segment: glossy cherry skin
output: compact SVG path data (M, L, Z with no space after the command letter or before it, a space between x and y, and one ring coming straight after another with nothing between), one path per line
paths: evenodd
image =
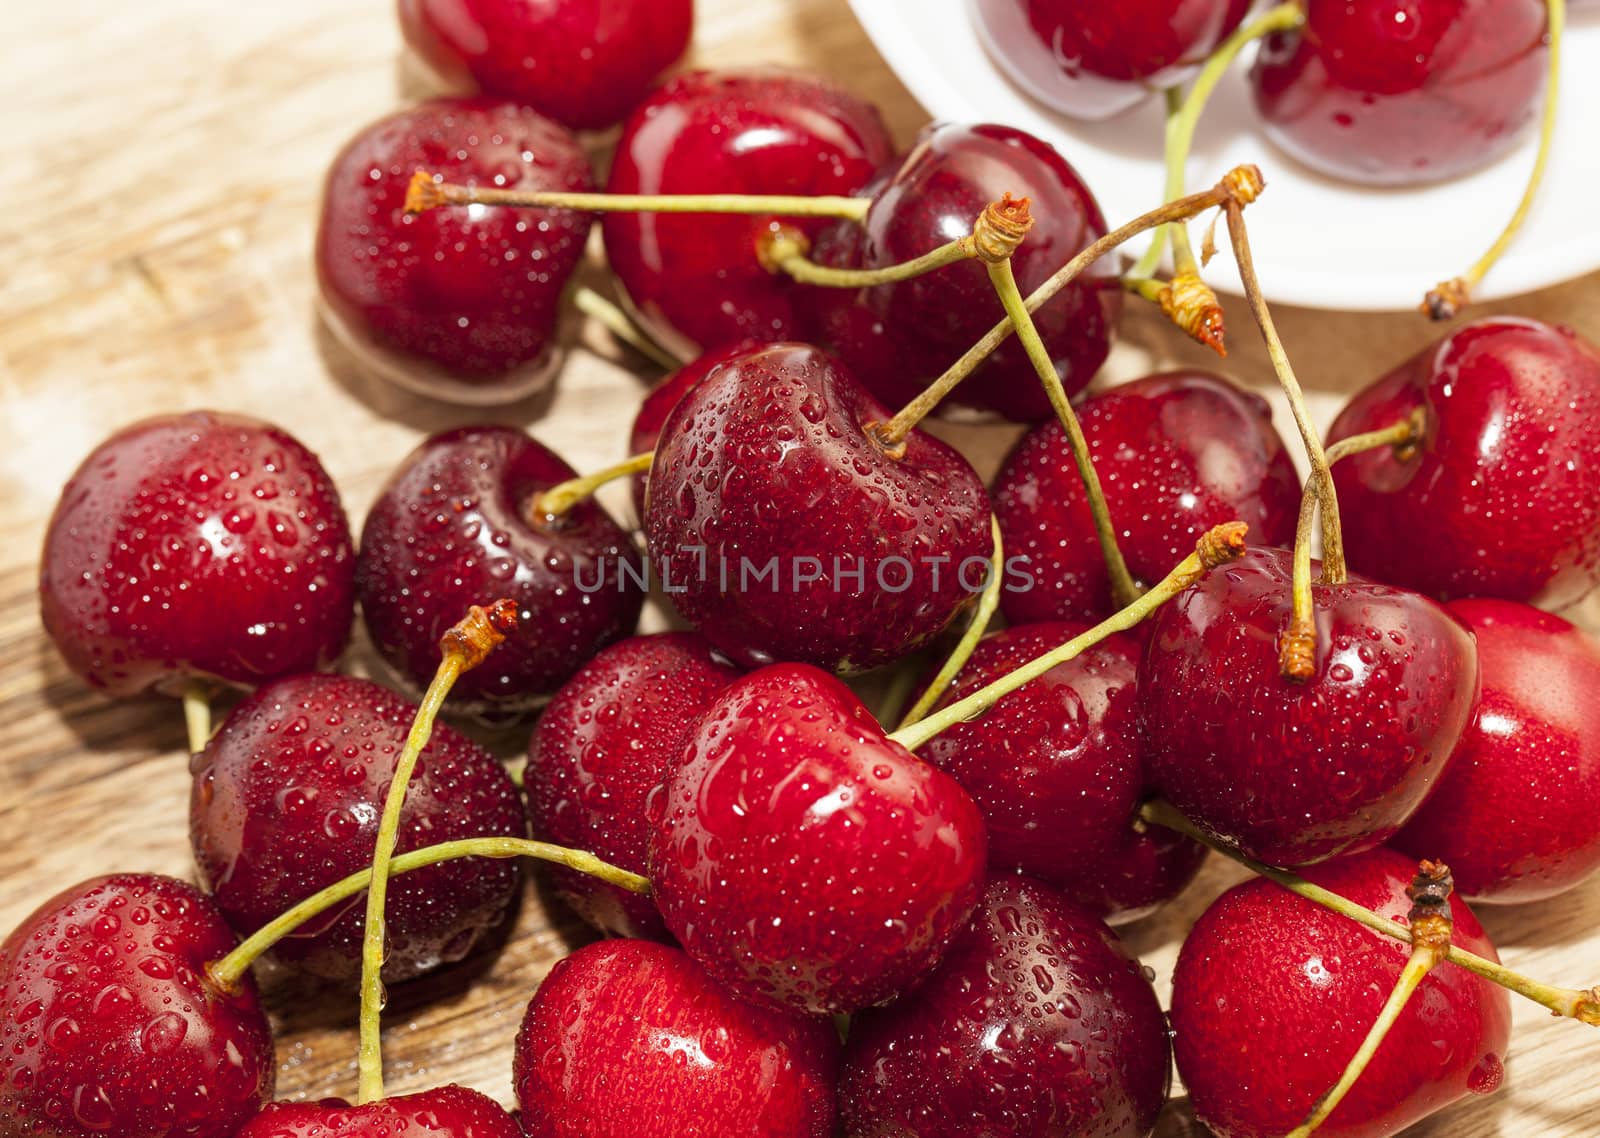
M1212 527L1236 519L1247 523L1252 544L1287 545L1293 541L1301 494L1298 477L1264 400L1211 373L1195 371L1153 375L1113 387L1080 403L1077 412L1126 563L1136 580L1156 583L1193 550L1196 540ZM1000 602L1008 620L1015 623L1046 620L1099 620L1115 611L1110 586L1084 488L1064 430L1053 420L1032 430L1016 444L993 482L992 494L1007 556L1027 557L1032 588L1003 591Z
M1094 120L1106 118L1135 106L1153 92L1181 84L1241 22L1253 0L1070 0L971 0L975 24L986 49L1009 78L1034 98L1071 117Z
M741 996L812 1013L846 1012L889 1000L924 978L969 917L981 893L985 856L985 829L975 803L955 781L890 740L859 699L838 680L808 665L780 664L758 670L725 687L691 732L662 797L652 800L651 880L666 925L687 951L717 979Z
M448 1085L418 1093L387 1098L354 1107L337 1098L313 1102L279 1102L271 1104L238 1132L237 1138L440 1138L445 1135L467 1138L524 1138L516 1119L486 1095L460 1086Z
M189 830L198 870L232 927L250 933L297 902L370 864L383 805L416 708L395 692L356 677L318 675L288 678L263 687L236 708L194 761ZM388 939L384 978L396 983L460 959L509 913L521 881L516 862L473 858L448 861L395 877L390 886L386 911ZM456 839L497 836L526 837L528 823L516 787L498 760L442 722L419 759L402 810L397 853ZM272 948L275 958L309 974L338 981L359 976L365 907L364 892L298 928Z
M989 882L974 918L916 994L887 1008L869 1010L852 1019L840 1083L840 1109L851 1138L960 1138L980 1134L1024 1138L1059 1138L1092 1134L1100 1138L1146 1138L1166 1098L1171 1074L1166 1022L1150 982L1109 927L1059 893L1027 877L1002 877Z
M1467 325L1355 395L1330 428L1330 441L1392 424L1423 408L1427 434L1405 458L1385 447L1339 463L1334 469L1350 564L1361 572L1439 597L1490 596L1553 608L1570 606L1600 584L1600 350L1568 329L1523 319L1494 317Z
M1150 767L1159 792L1207 833L1270 865L1299 866L1371 848L1393 837L1434 786L1471 719L1478 692L1478 664L1471 634L1428 598L1353 576L1341 586L1313 586L1318 644L1315 675L1307 681L1287 680L1280 673L1278 641L1291 616L1291 552L1255 548L1236 563L1217 569L1158 611L1138 677Z
M204 968L236 947L235 937L212 902L190 884L151 873L99 877L70 887L38 908L0 944L0 1133L58 1138L228 1138L271 1097L276 1072L271 1033L252 980L246 975L235 992L225 993L208 981Z
M1404 185L1454 178L1487 164L1510 149L1537 111L1549 67L1544 0L1308 0L1304 27L1265 39L1250 75L1255 105L1273 142L1320 173L1369 185Z
M513 1061L513 1082L529 1138L725 1138L736 1134L777 1138L832 1138L834 1127L839 1041L830 1021L752 1004L729 994L678 948L641 941L613 940L588 945L556 964L529 1004L517 1037Z
M253 685L275 676L331 666L345 648L353 618L355 550L336 488L314 454L276 426L244 416L207 411L144 419L117 432L90 453L64 487L46 533L39 574L42 622L70 668L91 685L119 698L155 690L177 695L189 682Z
M408 44L448 80L468 80L486 93L516 100L574 130L599 129L620 121L645 95L658 74L684 54L692 34L694 0L399 0L400 24Z
M644 874L648 867L649 831L645 806L679 756L687 733L723 687L740 675L697 634L680 632L634 637L605 648L558 691L538 719L523 776L534 838L589 852L624 869ZM614 935L663 939L667 932L653 901L578 872L551 867L560 894L589 924Z
M1176 965L1170 1014L1177 1067L1199 1119L1219 1138L1278 1138L1303 1122L1318 1099L1334 1086L1388 997L1409 953L1409 945L1370 930L1260 878L1225 892L1200 918L1183 945ZM1507 991L1461 968L1446 965L1424 979L1358 1081L1317 1132L1330 1138L1386 1138L1471 1093L1487 1093L1499 1088L1511 1029ZM1309 879L1394 921L1405 922L1411 906L1406 893L1417 863L1382 848L1307 870ZM1454 945L1498 961L1494 946L1459 895L1450 899Z
M649 475L645 527L653 566L679 611L719 650L746 667L793 659L837 671L861 671L898 659L929 641L966 608L982 584L992 552L987 495L977 475L958 453L928 434L913 430L897 458L865 430L891 415L832 358L807 344L778 344L723 364L683 398L665 423Z
M627 120L606 187L612 193L733 193L803 195L850 195L861 189L895 150L877 109L821 77L772 68L725 72L694 72L676 77L657 89ZM763 268L757 256L764 237L785 224L814 237L828 222L822 219L646 213L609 213L602 220L607 258L645 327L682 357L748 337L768 341L801 338L804 332L796 306L799 286Z
M558 518L535 517L533 505L540 492L577 475L559 456L517 428L477 425L443 432L426 439L393 474L369 513L362 533L357 582L364 620L376 648L405 684L422 691L440 663L439 638L474 606L507 597L519 605L518 629L482 663L457 681L446 705L459 711L495 719L514 718L536 707L599 649L633 632L642 606L644 569L631 537L592 498L579 503Z
M1600 652L1593 639L1561 618L1515 602L1484 599L1455 601L1445 606L1476 635L1483 687L1477 713L1439 785L1392 843L1403 852L1448 863L1458 892L1473 901L1522 903L1546 899L1577 886L1600 868L1600 822L1593 807L1600 797Z
M833 266L876 269L911 260L969 232L986 205L1006 193L1031 198L1034 224L1011 259L1020 290L1027 295L1107 230L1100 208L1077 172L1053 147L1034 136L1007 126L937 124L924 129L912 151L885 171L864 223L838 222L817 241L813 259ZM817 335L881 401L896 407L906 404L1005 317L984 264L969 259L910 280L859 290L817 288L806 295L818 312ZM1100 262L1035 313L1035 322L1068 394L1083 388L1105 360L1123 301L1115 264ZM1050 418L1052 408L1019 341L1011 336L941 404L974 408L1020 422Z
M1141 649L1133 636L1117 634L1007 695L980 717L949 728L920 748L919 755L955 778L978 804L988 832L990 873L1018 872L1042 879L1097 916L1120 924L1148 914L1190 884L1206 853L1202 846L1167 829L1147 827L1135 819L1141 802L1151 793L1142 751L1136 683ZM1086 624L1044 623L1011 627L984 637L939 703L942 708L1081 634Z
M575 139L562 128L519 103L479 97L428 100L366 127L336 158L326 178L316 247L316 265L325 315L331 326L376 373L423 394L464 403L502 403L527 395L548 384L561 357L556 332L563 290L583 251L592 216L569 210L440 207L414 216L404 211L407 186L419 168L455 183L510 189L586 191L594 188L587 159Z

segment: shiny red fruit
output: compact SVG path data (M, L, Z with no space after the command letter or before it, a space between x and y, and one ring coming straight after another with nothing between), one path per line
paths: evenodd
M729 1138L746 1135L764 1138L832 1138L839 1045L833 1023L747 1003L723 990L678 948L638 941L612 940L586 946L555 965L528 1006L515 1044L513 1081L529 1138Z
M236 708L194 761L189 830L199 872L233 927L249 934L307 896L369 865L387 792L417 708L402 697L372 682L352 677L321 675L288 678L264 687ZM390 885L387 907L388 948L383 977L396 983L460 959L509 913L521 881L516 861L459 858L398 876ZM526 837L527 823L518 791L499 761L445 724L438 724L416 767L402 813L396 851L404 852L451 840L490 836ZM345 981L359 976L365 905L364 892L296 929L271 950L276 958L312 975Z
M566 282L582 255L592 216L568 210L534 210L484 206L436 208L414 216L404 211L407 188L419 168L455 183L507 189L586 191L593 189L588 160L572 135L524 105L487 98L429 100L378 121L356 136L335 160L327 175L315 250L324 315L335 330L378 375L423 394L462 403L503 403L526 395L548 384L561 357L556 327Z
M92 879L67 889L38 908L0 944L0 1133L58 1138L229 1138L271 1096L276 1072L270 1028L249 976L233 992L223 992L207 978L205 968L235 948L234 936L211 901L187 882L152 874L123 874Z
M446 1135L456 1138L523 1138L523 1131L514 1117L482 1093L452 1084L415 1094L396 1096L353 1107L338 1098L313 1102L280 1102L271 1104L239 1131L236 1138L441 1138Z
M1344 584L1313 586L1318 644L1314 676L1303 682L1284 678L1280 671L1278 640L1291 619L1291 552L1254 548L1239 561L1214 571L1158 611L1138 678L1152 779L1162 795L1209 834L1270 865L1297 866L1372 848L1396 834L1440 778L1473 713L1478 693L1478 663L1471 635L1428 598L1353 576Z
M123 428L92 451L65 486L46 533L39 578L42 621L70 668L91 685L119 698L155 691L176 694L191 682L253 685L279 675L331 666L345 648L353 616L355 551L336 489L315 455L281 429L247 416L208 412L154 417Z
M805 665L775 665L747 675L723 690L693 730L663 795L652 807L651 874L657 903L670 931L715 978L740 996L814 1013L845 1012L891 999L924 978L971 914L981 892L985 852L984 826L975 804L954 780L892 742L852 691L827 674Z
M1334 1086L1376 1019L1409 955L1409 945L1382 935L1259 878L1227 891L1202 916L1183 945L1174 973L1171 1017L1176 1063L1197 1117L1219 1138L1280 1138L1304 1121L1318 1099ZM1510 1000L1504 988L1447 963L1425 978L1348 1096L1316 1132L1326 1138L1386 1138L1471 1093L1488 1093L1500 1087L1510 1032ZM1305 874L1314 882L1402 924L1412 906L1406 894L1416 863L1386 849L1317 866ZM1496 961L1496 950L1463 900L1452 896L1453 944Z

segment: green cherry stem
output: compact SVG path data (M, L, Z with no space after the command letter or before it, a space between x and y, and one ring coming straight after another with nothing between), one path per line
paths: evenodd
M443 206L477 205L576 210L581 211L769 215L835 218L862 221L870 206L870 199L844 196L713 194L632 195L589 192L530 191L449 183L428 171L417 170L409 184L404 206L407 213L420 213Z
M580 286L572 291L572 304L584 315L607 329L612 336L633 348L666 371L678 370L686 361L677 358L669 351L646 334L621 307L587 286Z
M559 518L580 502L588 499L602 486L612 481L649 471L655 452L647 451L595 472L559 483L541 492L533 499L530 512L535 519L552 520Z
M900 720L897 729L904 729L926 717L970 658L986 631L998 606L1004 569L1003 543L997 518L991 515L991 530L993 549L990 572L972 617L953 651L918 699Z
M190 754L197 754L205 749L211 736L211 713L208 688L198 681L191 681L185 685L182 694L182 705Z

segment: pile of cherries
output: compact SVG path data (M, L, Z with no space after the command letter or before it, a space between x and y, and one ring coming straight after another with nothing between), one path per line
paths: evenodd
M74 672L114 698L181 695L195 725L189 826L200 885L136 872L86 880L48 900L0 945L0 1138L311 1138L315 1136L1145 1136L1168 1098L1174 1058L1197 1117L1222 1138L1272 1138L1301 1125L1361 1045L1412 949L1319 903L1310 881L1376 918L1409 920L1419 857L1450 866L1447 930L1482 969L1443 964L1428 975L1325 1128L1348 1138L1380 1138L1502 1078L1511 1014L1494 948L1466 904L1544 901L1600 868L1600 647L1556 614L1600 586L1600 351L1569 329L1493 316L1460 327L1349 400L1302 482L1261 398L1210 372L1158 374L1077 398L1106 358L1125 296L1099 205L1067 161L1044 141L1003 125L934 125L899 155L874 108L830 82L778 69L686 73L650 87L690 39L689 0L401 0L406 35L425 59L484 93L425 101L358 134L329 170L316 258L326 317L382 374L435 395L491 403L534 391L556 372L565 289L598 210L615 281L643 332L684 360L643 399L618 468L585 478L523 430L482 425L432 435L400 464L355 535L319 459L278 426L210 411L145 419L101 443L65 486L46 535L39 592L44 626ZM550 857L556 891L606 938L558 963L528 1003L511 1059L518 1113L454 1085L394 1098L273 1104L274 1042L248 966L260 956L341 985L375 980L362 901L395 786L403 797L381 937L383 982L398 984L466 958L510 912L523 885L515 852ZM1212 48L1244 18L1247 3L981 3L981 21L1027 83L1089 114L1107 114ZM1308 2L1304 29L1269 45L1255 71L1267 118L1311 150L1315 121L1366 77L1390 83L1338 136L1346 149L1418 100L1466 97L1389 66L1353 20L1380 4ZM1268 869L1210 905L1182 946L1169 1011L1111 927L1147 916L1191 884L1209 845ZM1545 50L1539 31L1484 38L1470 22L1539 3L1466 0L1448 66L1536 91L1523 65ZM1030 424L989 487L960 453L917 426L931 384L947 409ZM503 597L517 627L458 676L439 666L462 615ZM535 721L521 774L431 712L443 692L445 712L502 724ZM358 611L397 688L334 673ZM625 118L603 200L575 135ZM891 667L913 707L871 710L842 678ZM1600 1022L1600 993L1519 986L1573 1019ZM634 634L652 580L684 622L680 632ZM597 484L632 474L637 528L593 500ZM1003 320L1017 333L946 383L965 353ZM1020 294L1056 288L1027 321L1003 305L1006 272ZM212 735L205 701L226 688L247 691ZM1507 131L1456 106L1491 158ZM1175 37L1132 58L1123 23ZM1308 540L1320 505L1326 562L1308 584ZM979 251L996 219L1021 217L1003 250ZM925 272L898 268L965 240L959 256ZM1312 637L1308 669L1285 665L1295 635ZM1021 56L1053 43L1055 73ZM1237 190L1210 198L1240 225ZM725 198L678 212L671 197Z

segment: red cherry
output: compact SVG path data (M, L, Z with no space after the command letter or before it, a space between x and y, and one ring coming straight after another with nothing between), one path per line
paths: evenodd
M1336 464L1334 471L1350 563L1358 571L1445 599L1479 594L1558 608L1575 603L1600 583L1600 351L1570 330L1523 319L1495 317L1465 326L1354 396L1330 429L1330 441L1395 423L1422 408L1426 435L1404 458L1387 447Z
M1303 1122L1318 1099L1332 1088L1359 1047L1398 978L1410 948L1261 879L1253 879L1225 893L1202 915L1184 944L1175 969L1171 1013L1176 1064L1200 1121L1224 1138L1278 1138ZM1500 1085L1510 1030L1509 997L1503 988L1447 963L1426 976L1353 1089L1316 1133L1327 1138L1386 1138L1470 1093L1492 1092ZM1376 850L1308 870L1309 879L1390 919L1404 922L1411 907L1406 891L1416 864L1389 850ZM1453 944L1496 961L1495 949L1464 902L1452 895Z
M687 733L718 692L740 674L694 633L667 633L626 639L602 651L558 691L537 721L523 778L534 838L587 851L621 868L645 874L648 864L649 828L645 815L647 798L658 789L681 752ZM589 923L613 935L663 938L667 932L651 899L606 884L588 874L551 867L560 894Z
M820 263L838 267L875 269L909 261L971 231L984 206L1007 193L1031 199L1034 224L1011 259L1019 287L1026 294L1043 284L1055 271L1107 231L1100 208L1079 175L1052 146L1023 131L996 125L936 125L926 128L909 154L883 171L864 222L839 221L819 238L812 257ZM817 311L817 335L879 399L895 407L906 404L1006 316L983 264L967 260L903 282L856 290L817 288L805 294ZM1069 394L1084 387L1106 358L1123 301L1116 266L1106 260L1085 273L1034 314L1035 323ZM1054 414L1037 376L1019 341L1013 336L961 383L944 403L978 408L1020 421L1039 421Z
M252 685L278 675L330 666L345 648L353 615L355 550L337 492L316 456L280 428L245 416L207 412L154 417L123 428L92 451L65 486L46 533L39 581L42 621L70 668L88 683L120 698L155 690L174 694L194 680Z
M235 948L235 938L212 902L190 884L154 874L123 874L92 879L69 888L39 907L0 945L0 1133L65 1138L229 1138L271 1096L276 1072L270 1028L248 976L236 992L224 993L206 978L205 967Z
M1495 160L1513 146L1537 110L1548 70L1545 0L1308 0L1304 27L1267 37L1250 72L1255 102L1271 140L1319 172L1365 184L1401 185L1455 178Z
M399 0L399 18L406 41L449 80L468 80L487 93L517 100L572 129L600 129L620 121L644 96L658 74L684 54L693 28L693 0L404 0Z
M628 120L609 175L608 192L632 194L731 193L814 195L850 195L865 185L894 149L877 109L824 79L772 68L737 72L694 72L676 77L658 89ZM768 217L611 213L603 221L607 257L647 329L681 356L747 337L770 341L798 338L804 332L795 306L800 286L763 268L757 257L761 239L782 224L814 236L827 221Z
M190 808L191 841L200 874L235 929L252 932L300 900L369 865L384 801L416 707L400 696L364 679L316 674L279 680L237 706L195 761ZM383 976L393 983L463 958L484 934L503 920L517 896L520 878L515 861L459 858L394 878L387 900L388 948ZM402 811L397 850L403 852L445 841L485 836L526 837L527 825L518 790L498 760L446 725L439 724L420 759ZM342 981L359 975L365 893L299 927L272 949L278 959L313 975Z
M592 498L580 502L556 519L534 515L537 494L576 475L557 455L521 431L509 427L477 426L442 432L425 440L391 477L369 514L363 529L357 579L364 620L376 648L406 684L424 690L439 664L439 638L474 605L504 596L519 604L518 630L481 665L458 679L446 706L482 716L511 717L532 710L603 646L632 633L643 603L644 568L629 535Z
M731 1138L736 1135L829 1138L833 1134L839 1041L832 1023L747 1003L725 992L679 949L641 941L614 940L588 945L555 965L528 1006L515 1044L513 1081L530 1138Z
M1236 563L1220 568L1159 610L1138 678L1152 779L1162 794L1206 832L1263 862L1287 867L1376 847L1399 830L1434 785L1471 718L1477 695L1478 669L1472 637L1435 602L1354 576L1344 584L1313 588L1318 646L1315 676L1303 682L1281 676L1278 641L1290 618L1292 553L1254 548Z
M1600 867L1600 823L1594 809L1600 790L1600 646L1563 619L1517 603L1492 600L1463 600L1445 607L1475 633L1483 679L1478 711L1437 788L1394 841L1397 848L1449 864L1458 890L1469 899L1488 902L1528 902L1548 898L1576 886Z
M1193 549L1196 541L1211 527L1235 519L1248 523L1252 544L1285 545L1293 541L1301 494L1298 475L1273 424L1267 402L1218 376L1199 371L1158 374L1113 387L1085 401L1076 409L1130 573L1144 582L1156 582ZM1002 592L1001 607L1011 622L1069 619L1098 620L1115 611L1109 581L1082 482L1064 430L1054 421L1038 426L1016 444L993 484L994 504L1008 557L1027 557L1033 588Z
M863 670L900 658L938 635L981 588L992 552L987 497L975 472L957 452L930 436L914 430L895 458L865 429L891 415L826 354L805 344L779 344L724 363L681 399L663 429L650 474L645 523L652 562L679 611L716 647L744 666L796 659L834 670Z
M335 331L384 377L423 394L465 403L501 403L524 396L548 384L559 361L556 328L566 281L581 258L592 217L572 210L535 211L485 206L407 214L404 207L408 185L419 168L458 183L507 189L588 191L594 187L585 154L567 131L517 103L477 98L429 100L379 121L358 134L335 160L326 178L315 258L325 313Z
M516 1119L486 1095L453 1084L414 1094L392 1097L353 1107L336 1098L313 1102L279 1102L271 1104L239 1131L236 1138L438 1138L442 1135L455 1135L464 1138L524 1138Z
M1120 923L1138 919L1173 897L1191 882L1205 855L1204 847L1165 828L1149 828L1135 816L1151 788L1142 755L1136 688L1140 649L1132 636L1115 635L1007 695L977 719L951 727L924 745L918 754L950 775L975 798L988 831L990 872L1010 870L1040 878L1097 916ZM1085 631L1083 624L1047 623L1012 627L984 637L937 706L947 706Z
M840 1084L840 1109L852 1138L964 1138L977 1134L1032 1138L1093 1134L1098 1138L1145 1138L1165 1101L1171 1075L1166 1023L1150 982L1113 933L1096 918L1037 881L1007 877L989 883L980 909L927 982L909 999L852 1018Z
M891 999L924 977L969 917L981 892L985 849L984 827L975 804L956 782L889 739L858 698L835 678L805 665L777 665L746 675L723 690L692 731L663 796L654 802L650 874L665 923L692 957L739 995L814 1013L849 1011Z

